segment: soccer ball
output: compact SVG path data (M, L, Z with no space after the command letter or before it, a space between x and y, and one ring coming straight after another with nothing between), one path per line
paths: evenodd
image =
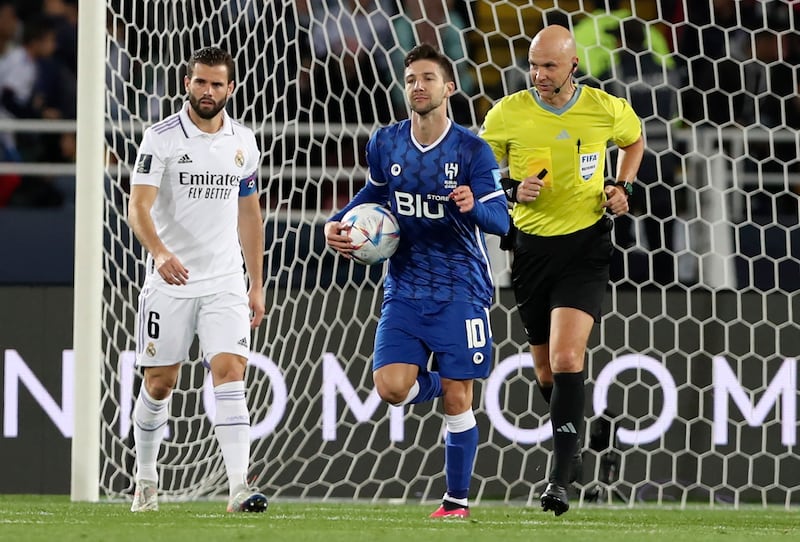
M388 259L395 251L399 243L400 231L398 222L390 210L383 206L375 203L360 204L347 212L341 221L345 226L350 226L349 235L353 245L355 247L351 255L354 261L366 265L378 264Z

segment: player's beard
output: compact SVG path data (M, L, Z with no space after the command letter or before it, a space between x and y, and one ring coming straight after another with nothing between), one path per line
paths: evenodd
M189 97L189 104L198 116L206 120L212 119L225 107L228 98L227 96L218 102L213 102L216 104L210 109L202 104L201 103L202 98L198 98L190 94Z
M418 106L414 104L413 100L410 100L410 107L412 111L420 116L424 116L433 111L437 109L443 104L444 100L444 94L437 100L431 97L428 103L422 106Z

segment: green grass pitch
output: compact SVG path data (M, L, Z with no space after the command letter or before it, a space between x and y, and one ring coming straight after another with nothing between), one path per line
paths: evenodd
M30 541L66 542L70 541L153 542L208 541L367 542L506 542L521 541L548 542L577 541L601 542L638 541L700 542L705 541L800 541L800 513L797 509L750 507L739 508L702 506L684 509L648 506L634 508L601 506L575 508L558 518L537 508L483 503L474 507L470 520L431 520L426 517L436 506L378 504L298 502L272 502L265 514L227 514L221 501L162 503L160 512L131 514L127 503L73 503L65 496L0 495L0 538L3 542Z

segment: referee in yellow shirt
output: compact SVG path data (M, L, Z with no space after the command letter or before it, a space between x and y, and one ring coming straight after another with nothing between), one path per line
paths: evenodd
M578 66L575 39L564 26L551 25L541 30L532 40L528 55L532 88L504 97L489 110L480 134L492 148L499 163L507 162L510 178L503 181L507 197L513 203L512 218L517 230L513 244L512 281L518 308L532 352L538 384L549 405L553 435L553 459L547 487L541 496L542 509L559 515L569 510L567 487L573 480L573 457L578 454L584 419L584 356L593 324L600 321L603 300L609 279L612 221L606 214L620 215L628 212L628 198L643 155L641 122L627 101L591 87L576 85L571 77ZM618 147L616 179L605 181L605 152L609 141Z

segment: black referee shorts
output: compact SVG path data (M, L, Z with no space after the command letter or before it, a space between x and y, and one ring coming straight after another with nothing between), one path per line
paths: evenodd
M547 343L550 333L550 314L553 309L559 307L569 307L581 310L592 316L596 322L600 321L603 301L610 277L609 270L613 246L611 240L611 219L604 216L595 225L570 234L546 237L517 232L512 267L512 282L518 309L530 344L535 345Z

